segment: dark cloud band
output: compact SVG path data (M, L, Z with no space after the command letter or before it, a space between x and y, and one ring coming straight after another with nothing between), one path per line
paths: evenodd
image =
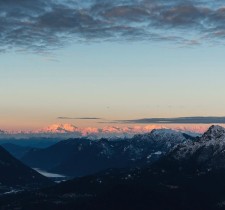
M101 120L101 118L91 117L83 117L79 118L73 117L59 117L56 119L67 120L75 120L73 119L80 120Z
M112 1L102 0L72 1L62 0L19 0L1 0L0 5L1 9L0 14L0 49L3 51L13 48L38 51L47 50L52 50L63 45L68 42L89 41L105 41L138 40L165 41L173 41L177 43L196 44L203 42L201 41L223 40L225 36L225 11L222 0L215 1L201 0L138 0L116 0Z
M225 124L225 117L180 117L178 118L148 118L129 120L123 120L117 121L118 123L133 124Z

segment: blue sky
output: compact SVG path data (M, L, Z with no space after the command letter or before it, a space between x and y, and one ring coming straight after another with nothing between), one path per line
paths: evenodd
M82 5L80 1L71 1L70 6L61 0L59 5L54 4L50 11L51 1L37 1L36 7L32 6L25 0L19 5L11 0L11 5L2 3L5 9L3 16L8 18L12 27L3 25L0 40L4 49L0 55L0 94L1 98L0 109L0 127L9 129L29 129L41 127L56 122L67 122L69 120L56 119L61 116L76 118L83 117L95 117L104 119L105 121L160 117L207 116L224 116L225 100L223 96L225 87L225 70L223 36L223 23L225 15L220 1L215 4L211 4L207 1L192 2L170 1L160 1L156 5L155 1L118 1L112 5L107 5L108 1L90 1L87 7ZM103 126L96 120L79 120L75 119L69 121L79 126ZM159 17L154 16L151 7L158 8ZM13 14L14 9L21 11L21 14ZM150 24L145 18L151 19L152 26L145 26ZM100 9L101 18L95 16ZM101 25L100 20L106 25L107 30ZM38 33L32 33L33 28L38 29ZM76 9L76 14L70 13L72 9ZM20 23L15 22L16 16ZM90 20L90 16L96 21ZM38 17L38 21L34 18ZM129 27L128 31L124 32Z

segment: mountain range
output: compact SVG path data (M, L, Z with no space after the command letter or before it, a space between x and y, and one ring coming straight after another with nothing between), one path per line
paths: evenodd
M16 195L7 195L0 198L3 209L65 209L69 210L76 209L86 210L97 209L102 210L106 209L113 210L119 209L142 210L152 209L161 210L214 210L225 209L225 161L224 157L225 149L225 128L218 126L211 126L201 137L193 138L183 138L181 133L175 134L173 132L165 130L157 130L144 135L138 135L128 141L141 143L155 140L164 143L160 145L161 150L166 145L173 144L165 155L153 162L134 166L126 168L120 168L108 169L88 176L80 177L43 189L35 191L23 192ZM66 141L70 146L70 141L77 141L73 140ZM166 135L167 139L163 139Z
M45 128L36 130L28 131L8 131L0 130L0 139L6 139L13 138L17 139L40 138L58 138L63 139L74 138L87 137L92 139L109 138L120 138L127 137L129 138L136 134L141 133L146 133L151 131L155 129L171 129L192 135L196 136L201 134L208 129L208 125L187 125L183 126L179 125L157 125L135 126L106 126L101 128L91 127L79 128L74 125L70 124L53 124Z
M33 168L39 168L50 172L62 174L74 177L88 175L110 168L124 168L138 166L153 162L164 156L176 145L189 140L194 140L195 138L186 134L168 129L162 129L158 130L153 130L149 133L136 135L132 138L108 139L93 140L85 138L72 139L61 141L47 148L41 149L30 149L21 159L22 162Z

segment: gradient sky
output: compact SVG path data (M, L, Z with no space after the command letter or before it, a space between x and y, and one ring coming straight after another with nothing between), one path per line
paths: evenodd
M52 123L71 123L80 127L87 126L104 126L98 121L125 120L142 118L204 116L225 116L225 99L224 95L225 85L225 62L224 58L225 52L222 34L225 20L225 12L219 1L215 4L203 0L196 3L183 1L158 1L118 1L105 9L103 3L100 10L105 12L104 17L111 28L110 34L99 33L99 23L94 23L94 30L90 20L82 23L84 17L70 15L70 9L75 9L82 14L86 12L92 17L89 7L94 5L100 2L109 2L107 1L88 1L87 5L83 5L80 1L72 1L69 5L64 1L58 1L61 5L54 6L51 11L65 9L67 16L60 12L53 15L46 15L50 10L43 10L47 13L39 12L40 8L44 7L41 0L37 1L37 7L33 8L25 0L19 5L13 0L9 4L2 2L6 14L0 13L0 20L8 17L12 26L2 27L1 38L0 70L1 74L0 81L0 129L36 129ZM143 2L165 6L164 10L159 12L162 17L158 23L152 16L153 31L146 20L141 18L146 11L142 9L146 7L151 15L151 10ZM32 20L29 26L24 27L31 15L44 16L37 27L42 33L33 35L31 25L37 20ZM61 26L71 22L84 24L84 28L68 32L78 26L76 25ZM128 35L119 31L124 26L132 28ZM58 117L79 118L101 118L101 120L85 119L58 119ZM22 10L24 16L12 14L13 9ZM15 17L19 18L19 30L15 29ZM54 38L53 44L44 38L50 36ZM40 49L36 47L41 39L43 44ZM91 35L82 29L92 29ZM204 30L198 25L204 21ZM65 34L65 37L58 36L59 31ZM117 24L118 29L111 25L113 21ZM154 38L147 33L154 31ZM8 35L11 30L15 30L13 34ZM54 5L50 0L48 5ZM145 30L139 31L142 26ZM126 9L129 5L132 9ZM138 18L133 21L132 17ZM212 21L208 20L212 16Z

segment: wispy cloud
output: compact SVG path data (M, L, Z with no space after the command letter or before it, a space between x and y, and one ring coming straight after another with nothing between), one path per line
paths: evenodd
M3 52L12 48L37 51L37 52L49 50L60 47L69 42L112 41L142 40L159 41L172 41L176 43L193 44L210 41L222 41L225 37L225 9L222 0L215 1L203 0L140 0L116 0L112 1L100 0L75 1L59 0L38 0L34 1L26 0L1 0L0 5L1 9L0 14L0 51Z
M76 119L77 120L100 120L103 118L89 117L59 117L56 119L67 120L72 120Z
M187 117L169 118L145 118L141 119L125 120L114 121L114 122L128 124L224 124L225 122L225 117L207 117L195 116L193 117Z

